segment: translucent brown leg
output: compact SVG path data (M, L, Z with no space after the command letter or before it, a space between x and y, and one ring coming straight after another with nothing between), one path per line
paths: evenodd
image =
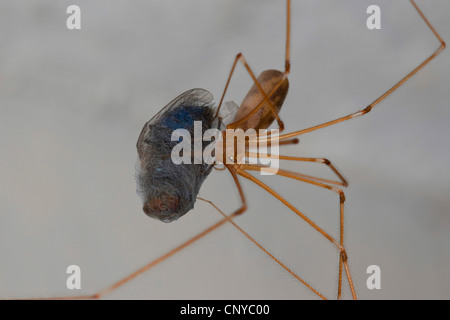
M341 297L342 269L342 265L344 267L353 298L357 299L351 275L349 269L347 260L347 254L343 244L343 220L345 196L342 190L310 179L305 178L303 174L298 174L294 172L280 169L278 170L274 170L273 173L295 179L309 183L314 185L332 190L338 193L340 198L340 241L339 243L326 232L306 216L272 189L258 179L246 172L246 170L253 170L258 171L262 170L272 171L270 168L257 165L240 165L236 171L240 175L255 183L267 191L288 207L337 247L340 253L339 268L339 279L338 298Z
M227 220L237 229L265 253L273 260L277 263L303 284L322 299L326 300L326 298L300 277L272 254L253 238L241 228L233 221L231 219ZM231 165L225 165L232 175L239 192L243 205L245 211L246 205L245 198L239 181L236 172L235 166ZM225 217L227 216L212 202L208 200L202 198L198 198L210 204L221 214Z
M324 183L317 181L319 180L324 181L322 180L328 181L322 178L314 177L291 171L282 169L274 170L266 166L256 165L242 165L241 168L242 170L255 171L266 171L271 172L278 175L283 176L301 181L323 188L336 192L339 196L340 206L340 244L343 248L344 244L344 209L345 195L342 189L334 187ZM342 257L340 254L339 263L339 269L338 292L338 299L340 299L342 290Z
M327 122L305 129L286 134L280 135L278 139L282 140L298 136L305 133L310 132L326 127L348 120L359 117L368 113L377 105L388 96L396 90L425 66L438 55L441 51L445 49L446 45L444 41L431 24L413 0L409 0L429 28L433 33L440 43L440 46L426 59L413 70L388 90L380 96L369 105L365 108L361 110L340 118Z
M326 184L333 184L346 187L349 184L343 176L327 158L319 158L297 157L280 155L262 154L251 153L247 152L245 156L254 158L259 157L275 157L278 159L285 160L309 162L321 163L326 165L336 174L340 181L336 181L294 172L283 170L278 171L280 175L284 175L283 172L295 175L295 177L290 177L307 183L308 183L331 190L339 194L340 204L340 243L343 247L344 239L344 209L345 195L342 189L333 187ZM341 299L342 287L342 259L340 255L339 264L339 268L338 299ZM243 170L259 170L263 167L249 169L244 166L240 166Z
M281 79L271 92L267 93L264 91L242 53L238 53L236 56L232 67L224 90L215 115L217 118L226 93L238 61L242 63L258 88L264 98L259 104L241 119L228 125L227 128L236 129L241 124L248 120L252 116L267 102L278 124L280 132L284 130L284 125L279 116L277 110L269 98L280 86L290 72L290 4L290 0L287 0L286 36L285 63L285 70Z
M265 248L257 241L241 228L234 221L230 219L229 222L246 237L253 243L273 260L305 286L318 296L324 300L326 300L326 298L309 284L289 268L285 264L279 260ZM220 209L211 201L199 197L196 198L208 203L218 211L222 216L226 217L222 210Z
M313 176L306 175L297 173L297 174L310 179L327 183L331 184L340 185L345 187L349 186L347 181L331 162L331 161L325 158L300 157L279 155L266 154L262 153L258 153L246 152L246 157L257 158L274 158L282 160L286 160L306 162L313 162L327 165L332 171L338 177L340 181L336 181L322 178ZM285 141L280 141L280 146L281 144Z
M127 276L118 281L109 287L91 295L72 296L64 297L39 298L33 299L25 299L28 300L69 300L92 299L99 299L104 296L108 294L132 280L141 274L147 271L158 264L166 260L170 257L184 249L206 235L210 233L218 228L238 215L242 212L243 208L241 208L228 216L225 215L223 219L201 232L165 254L155 259L146 265Z
M215 230L227 222L232 220L236 216L244 212L247 207L245 197L235 172L231 166L226 165L232 175L238 189L242 204L241 207L228 216L221 212L224 218L208 228L201 232L165 254L155 259L146 265L108 287L91 295L86 295L63 297L37 298L35 300L69 300L92 299L98 299L122 286L153 267L169 258L175 254L181 251L201 238ZM31 298L26 300L32 300Z

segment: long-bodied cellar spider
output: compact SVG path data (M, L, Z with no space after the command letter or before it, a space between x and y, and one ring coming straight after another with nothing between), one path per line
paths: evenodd
M4 86L5 110L18 119L26 109L31 119L10 131L18 139L29 138L6 145L13 151L6 156L20 180L4 170L8 188L4 190L3 238L2 297L73 295L65 289L66 265L79 264L83 272L83 292L89 294L103 288L205 227L218 216L206 205L197 204L195 214L188 215L174 225L151 227L141 212L134 195L133 181L118 183L117 168L130 174L128 158L105 161L128 149L117 144L135 140L135 128L183 89L205 86L218 100L223 87L223 76L211 83L211 75L228 75L230 59L241 49L256 73L271 67L282 68L284 25L279 17L284 17L282 4L238 3L197 4L209 12L220 12L214 19L201 12L195 17L192 6L147 10L136 18L144 3L121 12L122 25L111 17L122 9L110 4L110 15L84 26L83 34L55 33L59 40L54 60L45 44L52 43L49 31L54 30L56 23L19 29L39 34L49 42L36 43L28 38L14 45L34 48L33 56L9 57L14 61L37 68L35 58L48 68L48 75L39 78L45 91L39 91L29 84L20 99ZM383 103L371 116L301 137L300 145L289 147L291 151L331 158L353 187L347 193L348 244L359 296L413 294L405 284L416 286L418 267L406 257L407 267L395 261L418 246L399 231L412 223L403 221L396 206L412 200L409 192L394 196L386 190L398 191L399 187L380 178L404 173L423 172L410 165L419 154L417 130L424 118L443 113L437 119L442 121L445 113L436 93L419 103L417 96L424 97L424 90L442 86L436 79L443 68L433 62L414 79L427 76L432 80L412 80ZM382 29L371 34L365 27L365 3L358 6L341 2L337 6L324 1L309 5L294 1L293 10L291 89L282 111L286 128L305 128L355 111L388 88L432 52L435 40L409 3L381 6L383 15ZM313 297L272 264L242 237L233 238L233 228L225 227L177 257L109 296L113 297L210 297L213 291L216 297L281 297ZM322 240L311 240L307 230L288 230L294 223L287 213L282 218L272 213L288 211L262 192L243 184L252 210L240 218L240 224L253 235L267 246L278 241L281 249L269 248L303 275L311 276L313 286L331 285L325 294L332 298L336 289L335 252L326 249L302 248L304 244L321 246ZM335 218L335 197L317 190L302 201L296 191L291 196L305 212L324 211L324 220ZM370 264L381 264L384 277L401 277L401 284L374 293L365 290L365 268ZM237 70L230 91L230 98L239 102L251 83L245 71ZM390 250L393 246L404 250L384 256L366 248L370 232ZM444 12L445 3L419 4L427 17L442 34L439 17L433 17L433 11ZM216 200L223 192L212 187L224 183L211 175L199 195ZM437 195L436 201L415 201L425 207L413 217L423 223L421 212L432 212L445 221L440 209L432 210L432 204L446 205ZM18 75L5 68L5 74L15 74L7 84L13 87L15 79L38 79L33 69L22 68ZM181 13L154 26L143 27L165 12ZM395 140L401 127L397 121L403 121L405 127L414 125L415 136L406 134ZM136 65L138 46L145 46L150 60ZM446 292L435 279L436 287L427 280L423 293ZM366 227L353 227L352 219L381 219ZM449 179L428 173L441 188L435 189L438 196ZM398 148L406 145L415 151L401 161ZM61 70L77 75L79 81L67 80L60 82ZM445 136L434 121L430 126L439 136L429 137L426 142ZM391 174L366 173L377 165ZM81 4L85 16L96 15L89 5ZM425 256L422 263L445 259L439 254L433 258ZM289 197L291 185L287 184L278 192ZM84 79L96 79L96 89L83 83ZM180 90L165 91L175 79ZM362 241L360 250L351 247L356 237ZM154 75L156 80L147 80L140 68ZM37 101L40 108L31 109L26 101ZM156 109L140 111L151 100ZM337 230L338 222L334 219L326 229ZM162 36L161 32L173 24L175 29ZM442 162L431 158L433 171ZM318 201L323 208L315 209L308 203ZM139 31L140 38L130 38L130 31ZM67 108L56 108L58 96ZM421 238L420 245L425 246L435 242ZM265 21L271 21L269 29L261 33ZM75 48L88 48L76 54L68 52ZM35 10L23 12L47 12L36 4ZM228 203L214 200L225 211ZM314 258L316 250L322 250L324 257ZM407 181L420 185L424 182L418 178ZM261 199L265 204L253 204L250 199ZM133 82L124 87L121 77ZM318 215L313 221L327 224ZM358 179L366 181L366 189L362 188ZM130 203L124 204L123 198L130 196ZM137 50L125 50L132 43ZM299 234L299 240L285 235ZM260 235L253 228L261 226ZM147 35L149 45L142 44ZM394 205L387 209L391 197ZM367 259L358 260L363 252ZM277 34L268 43L271 33ZM9 109L18 102L19 108Z

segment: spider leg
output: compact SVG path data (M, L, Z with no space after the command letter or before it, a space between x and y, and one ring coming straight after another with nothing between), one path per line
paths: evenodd
M344 187L348 187L348 182L343 176L329 160L324 158L299 157L280 155L275 155L260 153L259 154L255 153L247 152L246 157L258 158L263 157L275 157L282 160L286 160L308 162L313 162L327 165L338 178L341 181L336 181L294 172L289 172L295 176L295 179L331 190L339 194L340 202L340 243L343 247L344 229L344 207L345 195L342 189L336 188L329 185L330 184L339 185ZM342 286L342 260L340 256L339 269L338 298L339 299L341 298ZM283 173L289 171L281 170L280 175L284 175ZM259 170L261 169L252 168L251 170Z
M419 71L423 68L446 48L446 44L444 41L431 24L416 4L414 0L409 0L428 27L432 32L440 43L439 47L427 58L414 69L389 89L377 98L370 104L365 108L356 112L350 114L346 116L333 120L308 128L290 133L284 134L279 136L279 139L282 140L290 138L297 136L339 123L348 120L362 116L368 113L377 105L396 90Z
M269 98L269 97L273 95L282 84L290 72L290 7L290 0L287 0L286 23L286 37L285 60L285 70L280 80L270 92L266 93L263 89L242 53L238 53L235 58L223 92L215 115L217 118L222 104L236 66L239 60L242 63L254 82L264 99L260 101L258 105L242 118L239 120L229 124L227 127L231 129L236 129L240 125L246 121L258 111L262 107L267 103L278 124L280 132L284 130L284 125L279 116L277 110Z
M253 243L273 260L277 263L299 281L303 284L314 293L318 296L324 300L326 300L326 298L309 284L289 268L282 262L278 259L245 231L233 220L228 221L239 231ZM211 201L199 197L196 199L199 199L210 204L214 208L223 216L226 217L225 213L219 208Z
M280 155L276 155L261 153L257 153L247 152L245 157L258 158L276 158L280 160L285 160L307 162L313 162L327 165L332 171L339 179L341 181L337 181L306 175L297 173L298 175L318 181L321 181L329 184L333 184L342 186L346 187L348 186L348 182L343 176L336 168L331 162L331 161L325 158L307 157L300 157Z
M87 299L98 299L112 292L155 266L181 251L201 238L215 230L246 210L247 209L245 198L235 172L230 170L238 188L238 189L242 203L241 207L228 216L226 214L221 220L189 239L183 243L157 258L125 277L116 282L110 286L91 295L87 295L63 297L40 298L36 300L64 300Z
M341 189L305 177L305 175L290 171L281 169L276 170L265 166L257 165L249 165L241 164L236 172L240 175L257 184L275 197L289 208L337 247L340 253L339 262L339 279L338 298L341 297L342 269L342 265L344 267L353 298L357 299L352 279L348 265L348 258L344 244L343 234L344 230L343 224L345 195ZM246 172L248 170L255 171L266 170L275 174L298 180L324 188L331 190L339 194L340 208L340 241L338 242L325 231L316 224L272 189L258 179Z

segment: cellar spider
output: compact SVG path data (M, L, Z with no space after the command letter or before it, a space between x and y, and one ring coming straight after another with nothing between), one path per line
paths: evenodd
M283 108L281 114L281 118L284 112L290 112L287 110L293 107L287 103L289 102L287 102ZM291 85L290 94L291 96L295 87L295 82L291 80ZM352 181L352 175L348 174L346 170L342 170L345 174L349 179L351 183ZM254 59L248 58L249 62L252 67L254 66L253 63L258 63L253 61L258 59ZM284 132L290 132L289 128L293 128L292 123L290 125L286 125L287 130ZM352 250L350 250L350 264L352 260L353 261L354 258L352 254ZM251 210L253 203L252 205L251 197L250 199L249 197L248 202L250 208ZM248 185L247 187L244 187L244 191L246 192L250 192ZM292 70L295 70L296 66L296 64L293 64L293 66ZM202 208L204 207L200 204L198 204L196 205ZM167 233L170 229L164 227ZM209 209L208 206L205 206L206 209L210 211L210 207ZM145 282L145 280L143 279L139 281L137 282ZM333 160L333 157L330 157L333 162L334 164L335 162L335 160ZM326 296L333 297L333 294L330 294ZM120 290L126 290L126 287L124 287ZM246 55L244 50L243 52L247 58L247 53ZM242 217L243 220L245 216L245 213ZM256 216L254 213L253 218L256 218ZM294 266L293 264L289 263L287 264ZM342 166L342 164L338 163L338 165ZM325 117L325 121L326 120L329 118ZM300 253L296 252L295 253L300 255ZM284 122L288 124L288 121L286 121ZM305 136L305 141L307 138L305 134ZM96 288L94 288L94 290L98 289L98 287ZM133 265L137 264L136 263L135 261ZM112 292L111 296L114 296ZM259 68L260 69L258 70L262 70L262 68ZM188 218L187 217L183 218L184 219ZM168 260L167 263L170 263ZM298 271L301 273L301 270ZM256 68L254 69L258 69L258 68L254 67ZM306 105L304 108L306 109ZM208 198L212 198L210 197L208 196ZM268 66L271 67L271 65ZM293 102L289 103L292 104L292 103ZM211 178L212 177L208 178L211 179ZM205 253L203 252L202 252L203 254ZM353 266L351 265L350 265L351 267ZM105 287L104 284L103 287ZM235 80L237 79L232 79ZM303 143L303 138L302 141ZM184 250L187 251L189 250ZM125 272L127 271L122 271Z

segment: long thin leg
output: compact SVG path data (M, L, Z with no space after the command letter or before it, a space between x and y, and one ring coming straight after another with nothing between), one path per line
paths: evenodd
M215 230L241 213L242 208L241 208L234 212L230 215L225 217L213 225L183 243L165 254L155 259L146 265L137 270L129 275L123 278L112 285L94 294L90 295L73 296L63 297L39 298L35 300L69 300L92 299L98 299L122 286L148 270L189 246L201 238ZM26 300L32 300L31 298Z
M266 249L262 245L236 224L233 220L229 220L230 223L245 236L272 259L299 281L303 284L314 293L318 296L324 300L327 300L323 295L316 290L289 268ZM218 211L222 216L226 217L225 213L220 209L211 201L198 197L196 198L208 203Z
M306 162L313 162L327 165L332 171L338 177L340 181L336 181L313 176L299 174L303 176L303 177L313 179L311 180L321 181L326 183L340 185L345 187L349 186L347 181L331 162L331 161L325 158L300 157L289 156L279 155L274 155L270 154L246 152L246 157L255 158L274 158L282 160L286 160Z
M298 136L305 133L310 132L326 127L348 120L359 117L368 113L377 105L388 96L396 90L425 66L438 55L441 51L445 49L446 45L444 41L431 24L413 0L409 0L429 28L433 33L440 43L440 46L432 54L413 70L409 73L392 87L380 96L369 105L365 108L361 110L340 118L327 122L305 129L285 134L279 136L279 139L282 140Z
M280 131L284 131L284 125L280 118L276 109L268 97L272 95L279 87L290 72L290 0L287 0L286 23L286 38L285 61L285 70L281 79L271 92L266 93L261 86L242 53L237 53L228 78L215 115L217 118L222 104L236 66L238 61L241 61L261 93L264 99L252 110L241 119L228 125L227 127L235 130L238 126L246 121L253 115L266 103L268 104L279 126Z
M246 172L244 168L248 169L252 167L260 171L261 166L241 165L237 170L238 174L257 184L275 197L293 211L300 217L331 242L340 250L340 264L343 264L351 291L354 299L356 299L356 294L347 261L348 259L346 251L343 244L343 230L342 226L343 222L343 206L345 198L341 189L340 195L340 204L341 234L340 232L341 240L339 243L332 237L315 223L296 208L272 189L258 179ZM312 180L308 181L304 177L299 177L294 173L283 170L278 170L278 174L300 180L323 187L331 189L335 187L328 186ZM341 283L342 276L340 274L339 281ZM340 273L342 274L342 268L340 265ZM338 295L340 295L340 291L339 289ZM279 173L283 171L283 174Z
M232 175L238 189L241 201L242 202L241 207L228 216L224 215L223 219L206 229L165 254L159 257L127 276L123 278L107 288L100 291L92 295L86 295L66 297L59 297L43 298L43 300L65 300L88 299L98 299L122 286L153 267L169 258L175 254L181 251L201 238L215 230L238 215L244 212L247 207L245 197L234 169L230 166L226 165ZM42 298L38 299L42 301Z
M241 207L234 212L229 216L224 215L224 218L215 224L185 242L162 256L154 260L145 266L139 269L133 273L117 282L111 286L95 294L89 298L97 299L106 294L111 292L158 264L164 261L176 253L184 249L188 246L196 241L219 227L236 216L244 212L247 207L245 197L235 172L231 167L227 165L227 167L232 175L235 182L237 186L240 197L242 202Z
M327 165L337 176L340 180L340 182L307 175L295 173L297 177L303 178L305 179L297 179L305 182L317 185L322 187L329 188L324 185L323 186L317 183L312 182L315 181L319 181L332 184L340 185L345 187L349 186L347 181L331 162L331 161L325 158L316 158L298 157L279 155L264 154L246 153L246 157L276 157L282 160L303 161L321 163ZM344 229L344 225L343 221L344 217L344 206L345 196L344 192L340 189L336 188L332 190L338 193L340 197L340 243L343 247ZM339 264L339 276L338 295L338 299L342 298L341 297L342 269L342 260L340 255Z
M245 165L245 164L240 167L242 170L253 171L264 171L271 172L277 175L283 176L294 179L314 185L323 188L333 191L339 195L340 209L340 244L343 248L344 244L344 209L345 195L343 190L321 182L318 182L318 180L326 180L317 177L313 177L296 172L291 171L282 169L275 170L269 167L260 165ZM342 287L342 258L340 254L339 263L339 269L338 292L338 299L342 298L341 297Z

